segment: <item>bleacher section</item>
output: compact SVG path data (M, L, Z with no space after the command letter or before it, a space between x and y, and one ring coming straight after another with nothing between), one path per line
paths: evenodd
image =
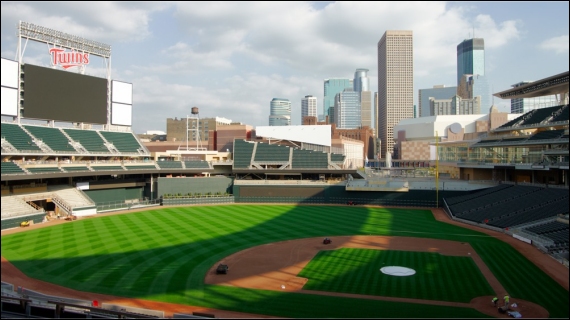
M32 214L36 214L44 212L44 210L38 210L33 207L24 201L24 200L17 196L2 196L1 201L2 201L1 212L1 218L3 219L13 217L24 216Z
M331 153L331 162L344 162L345 158L345 156L341 154L337 154Z
M179 161L157 161L157 163L161 170L162 169L182 169L182 163Z
M562 138L563 135L565 130L561 129L562 130L552 130L542 131L535 134L529 138L529 140L533 140L552 139L558 139Z
M290 149L288 146L272 145L262 142L258 142L254 159L255 162L289 162Z
M452 214L459 218L500 228L506 228L562 214L567 213L569 209L568 200L568 190L566 189L537 187L533 186L505 185L501 185L496 187L491 188L468 195L446 199L445 200Z
M96 165L92 165L91 168L92 169L96 171L114 170L119 170L124 171L123 167L119 165L120 166L114 165L106 166Z
M560 113L552 118L550 122L567 121L569 121L569 114L570 116L569 107L570 109L569 105L565 105Z
M109 142L113 143L114 147L121 152L139 153L139 149L144 150L144 147L142 147L132 133L103 131L99 131L104 138Z
M64 171L68 172L85 171L90 171L88 167L86 166L63 166L61 167Z
M26 171L27 170L32 173L52 173L63 172L56 166L53 166L49 167L26 167Z
M240 169L247 169L250 167L252 155L254 149L255 143L237 139L234 141L233 160L233 168Z
M22 152L29 151L36 152L42 150L32 141L32 137L27 133L17 124L1 123L1 131L2 137L8 141L13 147Z
M16 164L12 162L2 162L1 167L1 173L2 175L7 174L25 174L25 171L24 171Z
M327 153L315 151L298 149L294 149L293 153L292 166L295 169L328 169L328 155Z
M63 188L63 189L52 191L56 195L72 208L83 207L94 207L95 203L81 191L74 188Z
M48 147L57 152L67 152L76 153L76 150L71 146L69 141L67 137L57 128L44 127L25 125L23 127L27 130L33 135L37 138L42 140Z
M157 169L156 166L152 165L125 165L124 167L128 170L155 170Z
M80 143L87 151L97 153L109 153L109 149L105 146L105 142L99 135L96 131L90 130L67 129L63 129L74 141Z
M210 166L208 162L206 161L200 160L196 160L198 161L184 161L184 164L185 168L190 169L210 169Z

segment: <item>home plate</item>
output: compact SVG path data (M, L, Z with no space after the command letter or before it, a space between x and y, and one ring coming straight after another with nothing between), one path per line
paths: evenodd
M397 266L387 266L389 267L384 267L380 269L381 272L388 275L397 276L410 276L416 274L415 270L409 268Z

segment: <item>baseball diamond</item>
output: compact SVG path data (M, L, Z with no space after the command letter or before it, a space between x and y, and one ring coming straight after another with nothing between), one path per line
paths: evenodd
M568 291L500 237L439 221L430 210L372 207L269 205L234 205L174 207L119 214L105 214L70 222L35 225L18 232L2 231L2 256L25 274L14 279L19 282L28 277L40 280L26 283L29 288L42 288L60 296L66 291L68 296L99 297L103 301L114 301L163 309L174 303L178 311L188 306L224 317L316 317L477 317L500 316L490 302L493 296L508 292L523 314L539 317L560 317L569 311L566 303ZM383 265L397 265L412 268L418 272L413 277L391 277L378 272ZM15 276L3 258L2 279L7 281ZM222 263L228 266L228 274L216 275L216 267ZM323 235L334 240L328 245L322 244Z

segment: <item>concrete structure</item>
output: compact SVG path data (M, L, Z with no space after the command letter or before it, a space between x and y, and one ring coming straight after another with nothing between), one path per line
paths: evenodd
M445 99L449 99L457 94L457 86L449 87L444 86L446 85L434 85L433 88L427 89L422 89L418 90L418 105L417 116L415 114L414 117L432 116L435 115L431 113L430 104L430 97L438 100Z
M302 123L304 117L308 116L312 116L317 117L317 98L311 95L307 95L302 99L301 104L301 121Z
M477 114L481 114L481 97L477 96L471 99L462 99L459 95L455 95L448 99L438 99L430 98L429 101L430 114L435 115L454 115Z
M492 130L518 117L519 115L500 112L493 106L488 114L456 115L443 115L417 118L413 119L404 119L393 128L396 135L394 159L407 160L435 160L435 147L436 135L440 142L459 141L468 141L478 139Z
M540 96L528 98L517 98L511 99L511 113L515 113L522 114L532 110L537 109L556 106L561 104L556 95L552 94L553 95ZM512 85L513 88L517 88L527 84L531 84L534 81L522 81Z
M403 119L413 118L413 32L409 30L387 30L378 43L378 112L376 115L379 124L377 128L379 137L382 141L381 146L381 156L385 157L387 152L393 153L394 138L393 127Z
M336 94L337 94L348 88L353 88L353 79L336 78L331 79L324 79L323 113L321 120L324 120L326 116L329 116L329 122L334 124L334 106Z
M234 139L240 139L251 140L253 134L253 128L251 125L237 124L231 124L233 125L223 126L219 127L215 134L215 142L216 150L222 152L232 152L233 148Z
M182 141L186 142L187 136L189 141L196 141L196 128L198 128L200 140L203 141L208 141L210 135L210 131L215 132L220 127L232 124L232 120L221 117L216 117L214 118L205 118L201 119L191 118L167 118L167 129L166 131L167 141L177 142ZM191 130L189 135L187 130Z
M291 102L287 99L275 98L271 101L270 105L269 126L287 126L291 125Z
M485 76L485 62L484 39L480 38L473 38L471 39L466 39L457 46L457 84L459 87L462 76L468 74L471 75L478 75Z

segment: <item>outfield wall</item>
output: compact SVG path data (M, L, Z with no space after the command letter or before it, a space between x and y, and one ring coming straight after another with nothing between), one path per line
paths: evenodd
M470 193L470 191L441 191L437 192L434 190L410 190L407 192L386 192L364 191L346 191L344 185L322 186L292 186L266 185L262 186L238 185L233 185L233 192L236 203L286 203L331 204L345 204L350 201L355 202L360 205L410 206L415 207L436 207L437 202L436 197L436 193L439 198L439 206L443 205L443 198L464 195Z
M232 191L231 187L233 183L233 178L223 177L196 177L174 178L159 177L156 182L156 197L158 198L166 194L180 194L185 195L189 193L194 194L200 193L205 194L209 193L214 194L220 193L221 194L231 193Z

